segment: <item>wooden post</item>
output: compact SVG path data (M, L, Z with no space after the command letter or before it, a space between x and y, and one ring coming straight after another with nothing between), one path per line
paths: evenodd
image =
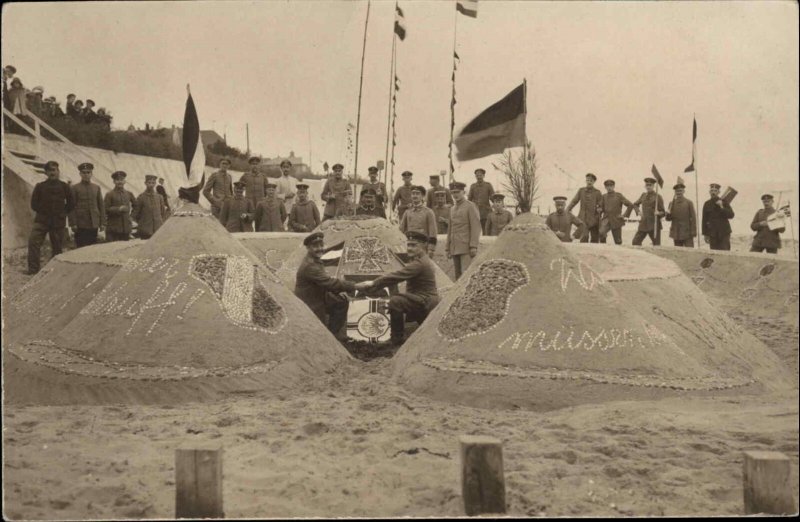
M492 437L468 436L461 436L460 445L462 493L465 511L468 516L478 515L486 513L505 513L506 509L502 451L502 444L500 440Z
M222 447L217 444L204 445L191 444L193 445L176 449L175 458L175 481L176 493L175 514L176 518L224 518L222 488Z
M779 452L763 451L746 451L744 455L743 490L745 513L749 514L763 513L768 514L791 514L796 512L790 478L790 461L787 456Z

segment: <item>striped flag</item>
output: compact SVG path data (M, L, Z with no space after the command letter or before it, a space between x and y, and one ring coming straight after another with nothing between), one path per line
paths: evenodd
M396 2L396 8L394 30L397 35L402 42L406 36L406 27L405 20L403 12Z
M456 5L457 11L463 14L468 17L477 18L478 0L457 0Z
M696 145L697 135L697 127L696 118L693 118L693 129L692 152L692 161L690 165L683 171L686 173L691 172L695 172Z
M525 145L525 93L524 84L521 84L501 100L495 103L481 113L463 128L453 142L457 149L457 160L462 161L476 159L494 154L502 153L507 148Z
M187 83L187 99L184 117L182 144L183 159L187 176L186 185L179 188L179 197L193 203L199 203L199 195L204 183L205 155L200 133L200 127L197 112Z

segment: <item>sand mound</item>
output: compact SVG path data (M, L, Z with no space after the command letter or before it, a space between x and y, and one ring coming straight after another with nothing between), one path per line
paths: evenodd
M788 380L773 352L716 309L705 295L671 262L646 253L611 246L587 245L579 255L556 239L537 216L519 216L487 251L479 255L455 286L397 354L395 370L402 383L413 390L437 398L479 406L520 406L543 409L620 399L648 398L690 392L703 393L788 386Z
M306 233L284 232L240 232L232 235L261 260L270 271L277 273L284 261L296 250L298 246L302 246L302 240L306 237Z
M175 213L152 238L128 256L117 272L57 334L10 347L10 354L25 366L36 366L30 377L45 382L57 372L73 379L49 379L69 388L54 397L57 386L34 386L32 390L18 390L7 383L10 397L23 397L36 402L102 402L131 399L156 402L213 396L217 391L260 388L269 385L290 386L329 369L349 357L343 347L327 332L307 307L206 211L190 203ZM24 375L17 364L11 373Z

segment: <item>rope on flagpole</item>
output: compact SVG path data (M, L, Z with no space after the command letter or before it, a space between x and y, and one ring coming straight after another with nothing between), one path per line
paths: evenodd
M360 128L361 106L363 87L364 67L368 25L371 2L368 0L365 21L365 26L362 50L361 67L359 92L356 130L355 149L355 153L353 175L353 197L355 201L356 181L358 174L358 158L359 138Z
M455 112L456 97L455 83L457 64L457 30L458 12L457 8L454 12L454 27L453 50L453 56L452 85L451 108L451 120L450 137L448 159L449 157L449 183L454 182L454 168L452 152L454 136Z
M397 34L393 25L393 38L390 71L389 100L388 107L387 124L386 145L384 167L384 187L389 186L388 173L389 175L389 160L390 134L392 126L392 99L394 91L396 68L396 46ZM391 219L392 211L391 201L386 201L383 206L387 212L387 217ZM393 197L393 194L387 194L387 199ZM397 22L393 20L393 24ZM397 2L396 7L397 10Z

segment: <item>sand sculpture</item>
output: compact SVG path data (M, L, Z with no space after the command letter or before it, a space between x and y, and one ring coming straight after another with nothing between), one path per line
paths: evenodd
M403 384L412 390L435 398L484 407L511 406L546 409L619 399L649 399L673 394L742 392L790 386L777 357L763 344L721 313L674 263L642 251L595 244L588 248L566 248L538 217L529 214L518 217L472 265L395 357L395 373Z
M71 284L79 312L52 320L65 325L37 333L23 327L29 338L9 345L6 369L7 387L9 400L48 403L165 402L211 398L225 392L293 386L350 358L346 351L303 304L253 254L227 232L209 212L189 203L179 209L150 240L128 251L117 245L87 248L73 254L91 259L96 249L100 259L119 264L110 278L93 262L71 274L60 268L72 258L58 259L52 272L31 283L14 302L16 319L29 312L36 288L44 285L58 270L62 273L57 286L63 298ZM9 329L17 329L16 321L9 320Z

